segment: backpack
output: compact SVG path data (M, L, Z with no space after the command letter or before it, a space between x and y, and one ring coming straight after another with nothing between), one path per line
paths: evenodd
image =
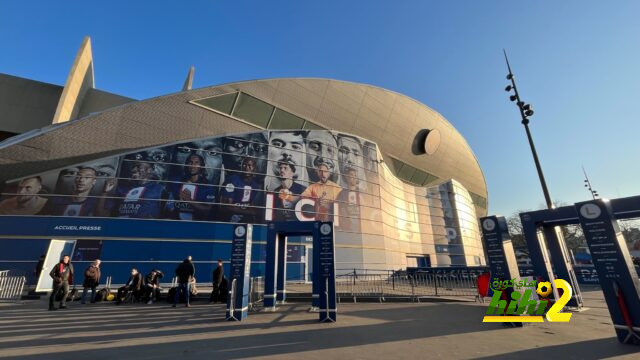
M95 267L91 266L86 269L84 274L85 278L87 278L94 279L96 275L96 271Z

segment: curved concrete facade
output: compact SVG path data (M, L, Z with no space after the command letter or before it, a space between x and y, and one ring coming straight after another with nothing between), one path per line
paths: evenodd
M210 165L206 154L215 153L230 157L236 147L269 153L272 149L290 146L308 159L318 138L332 139L336 158L361 157L360 165L348 165L367 170L356 174L360 184L349 192L349 178L343 174L347 168L339 164L329 169L336 188L329 210L317 210L321 196L317 194L296 194L315 210L288 208L293 220L303 221L321 218L336 222L337 259L341 268L399 269L409 266L464 266L485 265L484 254L478 231L477 217L487 214L487 192L483 174L473 153L464 139L446 119L428 107L406 96L374 86L327 79L302 79L297 78L247 81L207 87L124 104L77 119L28 132L0 143L0 212L16 203L22 180L38 175L43 184L41 212L4 211L5 215L35 215L150 218L191 221L264 223L275 219L273 214L278 212L279 185L278 160L269 155L254 164L258 182L243 184L240 178L230 179L244 168L227 164ZM136 188L148 191L145 187L111 188L107 195L91 192L90 212L83 204L64 202L73 197L74 183L87 180L86 171L80 175L82 168L88 167L95 189L102 189L111 177L122 186L136 181L141 165L135 171L129 166L142 160L155 169L168 158L177 158L185 148L214 170L217 165L221 176L205 181L216 193L199 191L200 197L193 195L202 184L193 185L176 176L189 168L184 159L168 165L181 169L171 177L153 177L153 190L164 203L174 205L170 212L163 206L151 211L154 216L139 216L136 209L146 207ZM259 210L248 218L227 215L224 209L253 198L254 191L262 197L258 203L246 206ZM300 160L290 163L308 171L299 177L300 192L313 186L317 162ZM223 197L230 187L249 187L248 194ZM113 206L107 210L94 211L101 197ZM207 210L199 215L186 209L204 204ZM340 139L356 139L359 148L342 144ZM192 200L179 198L185 188L192 194ZM242 158L261 158L244 152ZM229 239L212 239L218 243L226 243ZM299 149L292 145L298 137ZM208 151L207 146L219 147Z
M118 153L123 150L141 148L205 136L221 135L253 130L261 127L249 121L198 106L194 102L205 98L238 92L245 93L324 128L358 135L377 143L384 161L397 173L394 159L435 176L440 180L456 179L475 196L478 213L483 216L486 212L487 189L482 172L473 153L464 139L446 119L428 107L412 99L397 93L372 86L327 79L274 79L234 83L192 90L127 104L63 124L55 125L0 144L0 180L6 180L65 166L98 156ZM438 130L442 141L433 155L412 155L411 144L420 129Z

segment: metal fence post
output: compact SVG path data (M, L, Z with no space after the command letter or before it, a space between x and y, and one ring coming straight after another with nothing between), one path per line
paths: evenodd
M435 274L434 279L435 295L438 296L438 278L439 278L438 274Z

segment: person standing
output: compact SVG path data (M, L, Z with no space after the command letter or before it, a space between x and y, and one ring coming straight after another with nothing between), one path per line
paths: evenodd
M66 254L59 263L54 266L49 275L53 278L53 289L49 301L49 310L56 310L54 303L55 299L60 292L62 292L62 298L60 301L59 309L66 309L66 301L69 291L70 284L73 284L73 275L74 273L73 266L70 262L70 257Z
M195 268L192 262L192 257L188 256L182 263L177 266L175 273L177 278L178 284L175 295L174 300L173 307L177 307L176 306L180 298L181 292L185 295L186 307L190 307L191 281L194 276L195 272Z
M210 302L218 302L218 301L222 302L222 297L220 291L221 291L222 283L224 280L224 274L223 261L220 259L218 259L216 268L213 273L212 282L212 286L213 288L210 299Z
M83 290L81 301L82 304L86 304L86 298L89 290L91 290L91 295L90 302L95 304L96 288L99 284L100 279L101 275L100 267L101 261L97 259L86 269L84 273Z

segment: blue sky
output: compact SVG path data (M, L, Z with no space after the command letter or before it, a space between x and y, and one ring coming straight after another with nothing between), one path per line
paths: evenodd
M179 91L190 64L196 67L194 88L237 80L292 76L333 78L371 84L397 91L419 100L444 115L465 136L483 168L489 188L490 213L508 215L518 209L542 208L544 201L517 108L507 100L503 47L508 51L523 99L533 104L536 112L530 124L553 199L571 204L589 197L583 186L581 165L585 166L596 189L605 197L613 198L640 194L638 159L640 74L640 2L634 1L343 1L115 1L101 2L74 1L0 2L0 72L62 85L84 34L92 36L96 79L98 88L140 99Z

